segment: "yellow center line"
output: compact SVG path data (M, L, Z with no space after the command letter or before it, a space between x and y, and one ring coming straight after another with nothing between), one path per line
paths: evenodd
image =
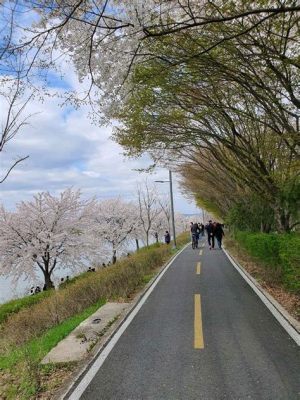
M203 253L203 250L201 249L199 253L200 257Z
M203 349L204 347L204 343L202 325L201 301L201 299L200 294L195 294L195 300L194 298L195 306L194 327L194 348L197 349Z
M199 262L197 263L196 274L200 275L201 269L201 262Z

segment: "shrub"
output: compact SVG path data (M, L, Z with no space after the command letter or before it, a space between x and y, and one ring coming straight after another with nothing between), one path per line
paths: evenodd
M239 244L247 250L250 255L262 262L266 269L270 271L270 273L275 273L281 284L285 286L287 290L294 292L300 292L300 236L297 234L270 234L243 232L236 232L235 237Z
M270 267L276 267L279 263L279 239L278 235L274 234L256 233L242 232L238 232L234 235L237 240L245 249L249 251L251 255L258 258L266 263Z
M280 247L279 252L280 260L283 270L283 282L286 287L292 291L300 293L300 235L293 234L280 235Z

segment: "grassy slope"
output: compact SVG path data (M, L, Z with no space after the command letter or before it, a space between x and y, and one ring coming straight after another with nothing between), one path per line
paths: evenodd
M16 299L0 305L0 324L4 322L10 315L18 312L23 309L31 306L37 303L42 299L52 295L54 291L53 290L49 290L49 291L39 293L35 295L23 297L23 298Z
M22 346L14 350L3 356L0 356L0 369L4 369L11 368L16 365L19 361L23 359L25 355L30 358L32 362L36 362L40 360L54 347L71 332L83 321L99 309L103 305L105 304L105 300L101 299L93 305L89 307L82 312L66 320L60 324L53 327L39 337L33 339Z

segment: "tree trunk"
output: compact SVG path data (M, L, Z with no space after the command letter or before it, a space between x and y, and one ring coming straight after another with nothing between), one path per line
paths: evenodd
M54 285L51 279L51 275L53 270L53 268L50 268L50 262L49 257L45 257L47 256L43 257L43 265L41 264L37 261L37 263L41 269L44 275L44 285L43 290L48 290L54 288ZM56 259L54 262L54 268L56 264Z
M136 239L135 238L136 246L137 251L138 251L140 247L139 246L139 241L140 240Z
M276 207L274 211L275 213L275 217L277 228L280 233L286 233L290 232L290 213L285 210L281 207Z
M264 233L269 233L271 229L270 223L262 221L261 222L261 226L260 231Z
M117 260L116 254L116 250L113 250L112 264L115 264Z
M44 272L44 276L45 282L43 290L48 290L54 288L54 285L51 279L51 274L46 270L47 271L42 271Z

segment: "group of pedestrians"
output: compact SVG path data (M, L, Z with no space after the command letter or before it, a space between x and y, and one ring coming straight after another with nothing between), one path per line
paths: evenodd
M190 225L191 236L192 242L192 247L194 248L198 248L198 243L200 235L204 237L204 232L206 231L208 239L208 243L210 250L215 248L215 238L216 238L218 246L221 250L222 246L222 240L224 236L224 233L222 224L218 222L212 222L210 219L208 223L205 226L201 223L195 223L191 222Z
M40 293L41 291L41 287L39 286L32 286L30 290L30 295L34 295Z
M205 227L205 229L207 233L208 239L208 243L210 250L215 248L215 237L216 239L220 250L222 247L222 240L224 236L224 232L222 224L218 222L212 222L211 219Z

